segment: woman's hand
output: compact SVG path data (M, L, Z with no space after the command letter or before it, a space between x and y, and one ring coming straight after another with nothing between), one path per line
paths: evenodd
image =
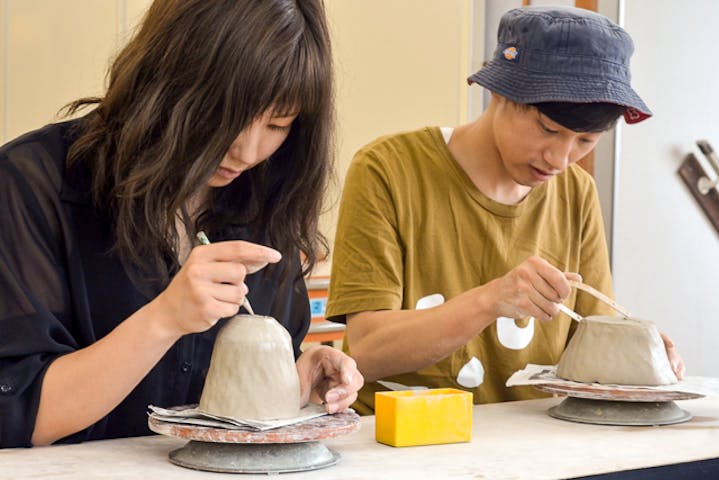
M661 337L664 343L670 365L678 380L682 380L684 376L685 370L685 366L684 362L682 358L675 347L674 342L665 334L660 332Z
M339 350L328 346L316 346L308 349L300 356L296 363L300 381L302 406L309 401L316 403L324 403L327 413L335 413L346 409L356 400L358 390L362 387L364 380L357 368L354 360Z
M166 288L153 302L153 310L164 331L176 336L205 331L214 325L219 319L236 315L248 291L244 281L246 275L258 271L269 263L277 263L281 258L281 254L276 250L260 245L243 241L228 241L194 247L185 263Z

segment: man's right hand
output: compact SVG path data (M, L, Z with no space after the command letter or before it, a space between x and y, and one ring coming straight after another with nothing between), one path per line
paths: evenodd
M562 272L540 257L532 256L503 276L489 282L480 288L488 290L491 297L496 299L496 317L521 318L531 316L540 320L547 321L559 313L558 305L568 298L571 292L569 280L581 281L581 275L574 273Z

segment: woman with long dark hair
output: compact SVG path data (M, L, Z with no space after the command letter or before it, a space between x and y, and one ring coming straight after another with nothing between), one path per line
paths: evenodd
M147 434L146 405L170 406L198 402L220 320L236 314L247 295L257 313L274 316L292 335L303 399L324 402L329 413L344 409L354 400L363 380L351 358L328 346L299 351L309 323L309 305L303 279L327 245L318 229L318 217L332 164L333 94L330 44L322 0L156 0L135 36L113 61L104 97L79 99L68 106L69 113L91 106L86 116L33 131L0 148L0 258L0 446L25 446ZM195 237L198 230L206 231L213 244L198 246Z

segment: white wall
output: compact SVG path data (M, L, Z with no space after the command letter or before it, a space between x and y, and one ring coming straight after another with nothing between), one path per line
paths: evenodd
M104 75L111 58L124 43L128 33L148 4L148 0L0 0L0 144L28 131L58 120L57 111L67 103L82 96L102 95L104 89Z
M626 0L624 4L624 25L635 41L636 49L632 62L633 85L654 112L654 117L638 125L621 127L617 164L613 267L617 299L637 316L653 320L676 341L688 366L688 375L719 376L719 237L676 173L684 155L692 150L701 158L694 141L705 138L719 148L719 54L716 48L716 21L719 17L719 3L714 0L693 0L689 3L666 0Z

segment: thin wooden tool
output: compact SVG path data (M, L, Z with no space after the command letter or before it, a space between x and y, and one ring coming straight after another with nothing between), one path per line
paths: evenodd
M630 318L631 315L627 309L618 304L612 299L592 287L581 282L570 280L569 282L570 286L584 291L598 299L612 308L626 318ZM577 321L582 321L584 317L583 317L566 306L562 304L559 305L559 310L573 319Z
M559 310L567 315L574 320L578 321L579 322L583 320L583 317L577 313L570 309L570 308L563 304L559 304Z

